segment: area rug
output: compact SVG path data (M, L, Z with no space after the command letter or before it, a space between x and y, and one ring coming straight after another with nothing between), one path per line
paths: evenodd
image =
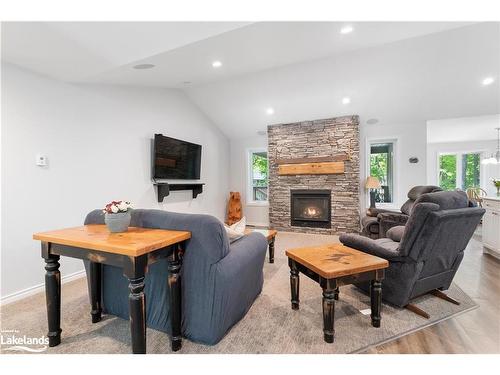
M178 354L198 353L359 353L478 307L472 299L454 283L446 293L462 303L458 306L431 295L424 296L413 301L416 305L430 314L431 319L425 319L409 311L383 304L381 328L371 327L369 312L370 298L353 286L340 287L340 299L335 306L335 342L329 345L323 341L321 288L302 274L300 280L300 311L292 310L290 304L289 269L284 251L289 248L338 242L337 236L312 235L292 233L279 233L276 240L275 263L270 265L266 260L264 268L264 289L245 317L231 329L217 345L206 346L184 339L182 349ZM130 353L130 338L128 321L106 315L101 322L94 324L90 323L89 304L85 278L62 285L62 343L57 347L45 349L42 353ZM46 334L45 295L41 293L32 297L2 307L1 318L3 330L16 330L16 336L39 337ZM147 329L147 353L171 353L169 336L161 332ZM2 353L11 353L7 350L8 345L2 345Z

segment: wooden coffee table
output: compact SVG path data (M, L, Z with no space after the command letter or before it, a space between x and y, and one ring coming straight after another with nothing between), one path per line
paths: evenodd
M277 231L272 229L252 229L249 228L245 229L245 234L248 234L254 232L258 232L264 235L266 238L268 242L269 252L269 263L274 263L275 238L277 233Z
M104 264L122 268L124 275L129 279L129 313L133 353L146 353L146 309L144 289L144 281L148 266L163 258L168 258L168 281L170 293L170 313L172 329L171 342L173 352L179 350L182 344L181 331L181 293L180 272L182 264L182 254L185 248L185 241L192 237L189 231L180 231L131 227L125 233L110 233L105 225L87 225L79 227L70 228L34 234L33 239L41 241L41 254L45 261L45 283L47 310L49 347L58 346L61 340L60 318L61 314L61 295L60 256L66 256L90 261L89 276L92 324L101 321L101 265Z
M384 269L388 267L388 261L339 244L330 244L321 246L298 248L287 250L286 254L289 259L292 310L299 310L299 271L318 283L323 288L323 324L324 340L329 343L334 343L334 312L335 302L339 297L339 287L345 285L361 282L370 281L371 317L371 322L374 327L380 327L381 319L381 293L382 289L381 282L384 277Z

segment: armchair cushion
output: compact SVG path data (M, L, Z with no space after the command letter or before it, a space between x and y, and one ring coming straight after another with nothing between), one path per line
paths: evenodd
M403 236L405 228L405 226L397 226L390 228L387 232L387 237L392 240L396 242L401 242L401 240Z
M387 259L395 259L400 257L399 249L399 243L395 242L390 239L386 238L376 239L376 240L353 234L341 234L339 238L341 243L345 245L372 255L378 256Z

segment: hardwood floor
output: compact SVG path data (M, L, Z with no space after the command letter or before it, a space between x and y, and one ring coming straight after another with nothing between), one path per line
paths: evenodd
M440 354L451 353L500 353L500 261L489 255L483 254L480 239L475 237L470 241L464 259L454 280L461 288L479 304L479 308L386 344L371 349L366 353L415 353L419 354L428 353Z

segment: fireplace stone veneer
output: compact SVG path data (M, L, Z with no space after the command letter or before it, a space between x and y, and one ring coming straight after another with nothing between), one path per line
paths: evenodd
M358 116L347 116L342 117L288 124L268 125L269 192L269 212L270 226L275 229L284 231L332 234L344 232L358 232L360 228L359 207L359 186L360 182L359 165L359 121ZM328 225L314 227L298 225L292 219L292 194L293 190L325 190L330 191L330 217ZM345 161L344 173L319 175L279 175L277 160L322 157L332 156L339 153L345 153L349 156L349 160Z

